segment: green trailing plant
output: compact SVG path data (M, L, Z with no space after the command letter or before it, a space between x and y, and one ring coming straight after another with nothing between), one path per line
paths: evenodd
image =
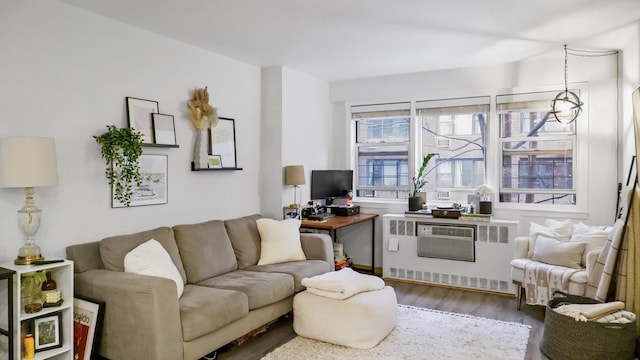
M126 206L130 205L134 187L141 186L141 175L138 161L142 153L142 135L130 128L118 128L112 125L107 125L107 131L101 135L94 137L101 146L101 150L102 158L106 160L106 165L105 175L109 181L109 185L113 188L114 199L115 199Z
M423 157L422 164L416 176L412 177L413 187L412 197L417 197L422 190L424 186L427 182L424 172L432 158L439 155L438 153L430 153Z

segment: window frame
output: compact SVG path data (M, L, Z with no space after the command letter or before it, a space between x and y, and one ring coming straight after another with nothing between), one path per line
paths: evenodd
M573 160L577 165L575 169L574 177L577 200L576 205L558 205L494 202L494 209L511 211L516 212L525 211L532 216L548 216L548 213L578 213L586 214L588 207L588 182L589 122L589 94L588 83L583 82L569 84L572 91L579 91L580 98L584 103L582 115L576 120L576 131L575 155ZM488 119L486 159L486 183L498 191L502 172L501 159L500 127L498 123L497 104L497 96L548 91L559 92L565 89L559 85L545 86L515 87L493 91L491 95L471 95L470 97L490 96L490 108ZM421 124L417 122L416 104L424 100L424 98L407 97L388 101L363 101L345 102L345 117L348 121L344 128L350 132L347 137L348 159L348 167L354 170L354 176L357 176L357 154L355 146L355 122L351 121L351 107L385 103L404 103L409 102L411 107L409 159L409 174L413 174L418 166L417 159L422 147L420 137L414 135L420 133ZM406 204L406 198L391 199L364 197L357 197L353 200L362 203L395 204ZM443 200L431 198L428 202L436 205L450 204L449 199Z

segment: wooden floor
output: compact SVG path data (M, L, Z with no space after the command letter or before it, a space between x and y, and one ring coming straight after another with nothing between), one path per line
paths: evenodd
M540 353L539 344L543 331L544 307L527 306L523 303L520 311L516 310L515 298L506 296L439 287L395 282L386 282L390 286L394 287L399 304L428 308L457 313L461 313L499 320L520 323L531 326L530 335L527 351L526 360L547 359ZM257 360L269 352L293 338L295 334L292 329L292 319L287 317L270 326L268 331L238 346L228 348L219 352L217 360Z

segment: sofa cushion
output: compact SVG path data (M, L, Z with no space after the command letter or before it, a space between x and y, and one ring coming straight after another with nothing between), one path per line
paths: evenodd
M234 219L226 220L224 222L225 227L235 253L239 269L243 269L252 265L256 265L260 257L260 235L257 226L256 221L263 217L257 214L247 216Z
M585 243L579 242L566 242L557 240L539 235L536 240L532 258L532 260L554 265L564 266L571 268L582 268L581 263L582 256L585 250Z
M124 272L124 259L126 254L141 244L151 239L157 240L167 251L171 259L184 281L187 279L180 254L174 238L174 234L172 229L167 227L161 227L156 229L125 235L114 236L106 238L100 241L100 255L105 269L113 271L117 271Z
M562 241L569 241L572 233L572 223L570 219L562 221L558 221L553 219L546 219L542 225L532 222L530 223L529 242L527 257L530 258L533 256L533 250L535 246L535 242L538 235L542 235L548 238L551 238Z
M587 254L592 251L602 249L607 239L613 228L609 226L592 226L581 223L573 224L573 230L570 242L582 242L586 244L585 250L582 257L582 262L583 266L586 266L587 260Z
M176 283L177 293L177 298L182 295L184 287L184 282L166 250L155 239L151 239L135 248L126 255L124 261L125 272L140 274L145 275L163 277L172 280Z
M187 284L185 287L183 295L179 300L180 313L183 341L187 342L209 333L222 327L248 314L249 310L247 297L244 293L232 290L212 288Z
M309 278L318 275L323 274L327 272L327 262L320 260L306 260L304 261L298 261L266 265L257 265L248 267L246 270L250 271L271 272L283 273L291 275L294 280L294 291L297 292L304 290L305 288L301 283L303 278Z
M196 224L178 225L173 227L175 234L176 242L184 265L184 269L187 277L187 282L193 284L212 277L232 271L237 269L237 265L236 258L224 225L223 221L219 220L205 222Z
M288 219L280 221L264 218L256 221L261 240L261 248L260 259L257 265L265 265L292 261L307 260L302 249L299 230L301 222L296 219Z
M283 273L272 273L239 270L231 272L198 282L196 285L240 291L246 294L248 298L249 311L276 302L294 294L294 280L291 275Z

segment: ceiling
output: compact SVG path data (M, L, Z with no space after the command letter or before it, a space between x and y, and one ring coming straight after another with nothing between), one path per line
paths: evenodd
M331 81L481 65L499 64L519 60L553 51L561 51L563 43L577 45L582 40L636 21L640 19L640 0L394 0L80 0L58 0L64 3L235 59L261 67L285 66L327 81Z

